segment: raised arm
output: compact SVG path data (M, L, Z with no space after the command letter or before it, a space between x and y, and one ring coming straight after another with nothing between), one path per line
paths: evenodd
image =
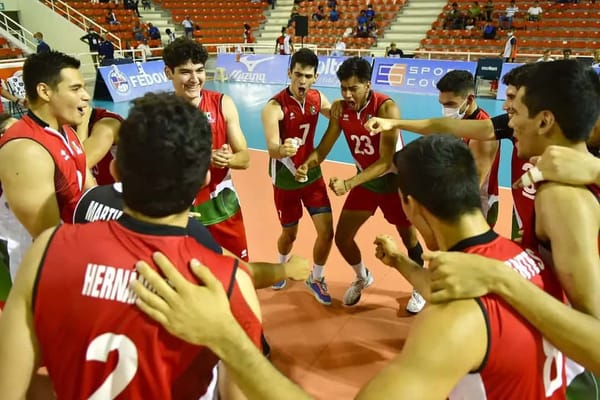
M261 116L265 138L269 155L271 158L278 159L295 155L298 149L297 144L294 144L292 138L287 138L282 144L281 142L279 128L279 123L284 117L280 104L274 100L270 100L263 109ZM300 132L298 132L298 136L300 136Z
M325 95L321 92L320 91L321 103L321 108L320 113L327 118L330 118L331 104L331 103Z
M232 156L228 161L228 167L234 169L247 169L249 166L250 158L245 137L241 128L237 109L231 97L223 94L222 103L222 107L227 126L227 138L229 145L231 148Z
M491 120L457 120L449 118L440 118L417 120L371 118L364 126L373 133L377 133L386 131L390 132L393 129L400 129L409 131L424 135L435 134L451 134L458 137L480 140L496 140L493 124Z
M16 139L5 144L0 150L0 180L10 208L20 222L34 239L46 229L58 225L60 221L59 207L57 202L54 181L55 166L51 156L40 144L28 139Z
M111 118L103 118L94 123L88 138L83 143L86 155L88 169L94 167L110 150L113 145L117 143L118 139L118 133L121 123L117 119Z

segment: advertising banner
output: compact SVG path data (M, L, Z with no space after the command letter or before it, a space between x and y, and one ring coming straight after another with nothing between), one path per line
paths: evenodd
M504 63L502 67L502 70L500 76L497 95L496 98L498 100L506 100L506 92L507 86L502 83L502 79L508 72L517 67L523 64L521 63Z
M314 85L318 87L334 87L338 88L340 84L336 74L339 67L349 56L319 56L319 65L317 71L319 75L317 80ZM373 57L362 57L372 65Z
M438 92L436 86L437 81L448 72L452 70L466 70L475 75L476 66L476 62L458 61L432 60L413 59L403 58L399 59L381 58L375 58L372 77L372 85L374 85L376 90L390 90L407 93L420 94L432 94L437 95Z
M222 53L217 55L217 68L224 68L228 80L234 82L264 83L273 84L284 84L288 81L287 73L289 64L290 56L286 55L265 55Z
M168 79L164 71L164 63L161 61L139 62L107 66L99 68L98 72L114 102L122 102L131 100L139 97L148 92L173 91L171 82Z

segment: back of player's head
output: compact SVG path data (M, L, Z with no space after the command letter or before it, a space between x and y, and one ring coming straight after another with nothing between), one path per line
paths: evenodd
M600 113L600 82L598 76L593 69L575 60L561 60L547 63L536 63L531 73L523 83L525 91L522 101L527 108L530 118L545 110L552 112L565 137L573 142L585 141L588 137L597 120Z
M462 215L481 209L478 174L473 156L467 145L461 140L452 136L444 135L431 135L415 140L394 155L394 163L398 170L398 180L399 188L405 201L409 195L421 204L431 213L439 219L450 222L456 222Z
M470 72L463 70L452 70L447 73L440 79L436 85L437 89L441 92L450 92L460 96L465 97L469 94L473 94L475 90L474 80L473 76Z
M371 76L371 64L366 60L360 57L356 56L347 59L341 64L337 72L337 76L340 81L347 80L355 76L360 82L370 82Z
M208 52L202 45L193 40L183 37L179 37L170 44L165 47L163 51L163 60L166 66L173 70L177 67L186 64L189 60L194 64L203 64L205 65L208 58Z
M66 68L79 69L81 62L77 59L57 51L51 51L49 52L29 55L23 65L23 81L27 97L30 102L35 102L38 98L37 87L40 83L44 83L54 90L62 80L61 71Z
M302 48L294 53L291 58L290 67L291 72L294 68L296 64L306 67L313 67L316 74L318 66L318 58L314 52L308 48Z
M157 218L179 213L189 208L205 179L210 164L212 139L211 129L206 117L187 101L172 94L159 94L149 93L134 101L128 117L121 123L117 152L117 165L119 174L123 183L123 202L130 208L147 216Z
M535 65L535 64L531 63L529 64L524 64L515 68L514 68L504 75L502 79L502 83L507 86L510 85L514 86L518 89L523 85L523 81L527 79L527 76Z

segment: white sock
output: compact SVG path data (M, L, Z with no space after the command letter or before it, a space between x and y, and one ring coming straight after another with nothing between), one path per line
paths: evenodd
M284 263L288 262L291 256L290 254L284 255L283 255L279 253L278 254L279 263Z
M367 275L365 266L364 266L362 261L355 265L352 265L352 267L355 272L357 276L357 277L361 278L366 279Z
M322 278L323 277L323 273L324 265L321 265L313 264L312 277L312 279L318 280Z

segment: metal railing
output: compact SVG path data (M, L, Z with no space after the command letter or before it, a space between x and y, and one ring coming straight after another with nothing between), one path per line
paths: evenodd
M0 28L3 29L29 49L31 48L35 48L37 44L35 42L33 37L33 33L9 17L5 13L0 12Z
M61 0L44 0L41 2L45 4L55 12L65 18L70 22L76 25L86 31L92 26L96 32L102 35L106 35L107 40L113 42L115 49L120 50L123 48L121 39L117 36L109 31L105 28L63 1Z
M500 52L491 52L469 51L465 52L451 51L442 51L420 50L415 50L414 54L416 58L427 59L434 59L434 56L448 56L454 58L458 56L463 60L468 61L476 60L483 57L488 58L500 58ZM519 53L516 58L520 60L519 62L528 62L535 61L543 55L540 53Z

